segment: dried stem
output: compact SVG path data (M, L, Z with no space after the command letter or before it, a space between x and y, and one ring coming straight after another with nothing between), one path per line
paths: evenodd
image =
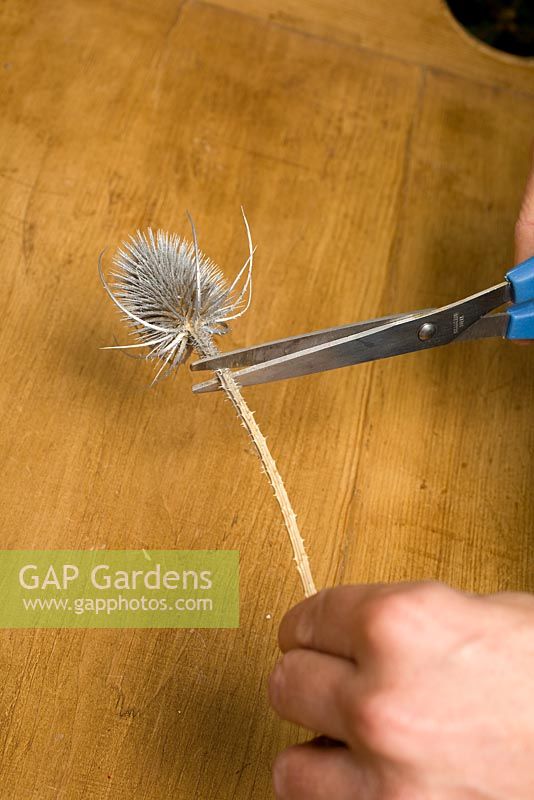
M305 546L296 521L296 515L293 509L281 476L266 441L259 427L236 382L230 369L221 369L216 371L217 378L235 409L238 416L251 438L261 462L273 488L276 499L280 507L290 539L297 569L299 573L306 597L310 597L317 592L311 572ZM195 348L201 357L210 357L218 354L218 349L211 338L194 336Z

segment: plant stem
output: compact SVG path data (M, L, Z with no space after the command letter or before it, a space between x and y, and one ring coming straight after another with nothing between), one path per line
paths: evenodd
M243 425L248 432L251 438L261 462L273 488L276 499L280 507L290 539L296 565L303 587L305 596L309 597L316 593L316 590L303 540L298 527L295 514L282 479L266 441L257 423L251 410L243 397L230 369L221 369L215 371L222 388L226 393ZM210 357L215 355L219 352L212 339L195 335L195 348L201 357Z

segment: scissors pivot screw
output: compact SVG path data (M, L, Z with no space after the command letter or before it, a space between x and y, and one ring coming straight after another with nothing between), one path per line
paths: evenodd
M428 341L433 337L437 330L437 328L435 324L429 322L425 322L419 329L418 334L418 338L422 341Z

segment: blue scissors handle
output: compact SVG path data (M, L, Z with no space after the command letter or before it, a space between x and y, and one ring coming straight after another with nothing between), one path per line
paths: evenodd
M506 339L534 339L534 256L518 265L506 273L506 278L512 286L512 297L514 304L507 309L509 319L506 334Z

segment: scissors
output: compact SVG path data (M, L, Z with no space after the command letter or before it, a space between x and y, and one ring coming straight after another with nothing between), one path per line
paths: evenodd
M236 369L232 374L239 386L248 386L272 382L423 350L459 341L498 337L514 340L534 340L534 256L506 272L504 281L488 289L443 307L387 316L299 335L228 352L195 361L190 365L193 371ZM193 393L203 393L220 389L220 384L216 377L193 386ZM505 304L510 304L503 312L491 313Z

